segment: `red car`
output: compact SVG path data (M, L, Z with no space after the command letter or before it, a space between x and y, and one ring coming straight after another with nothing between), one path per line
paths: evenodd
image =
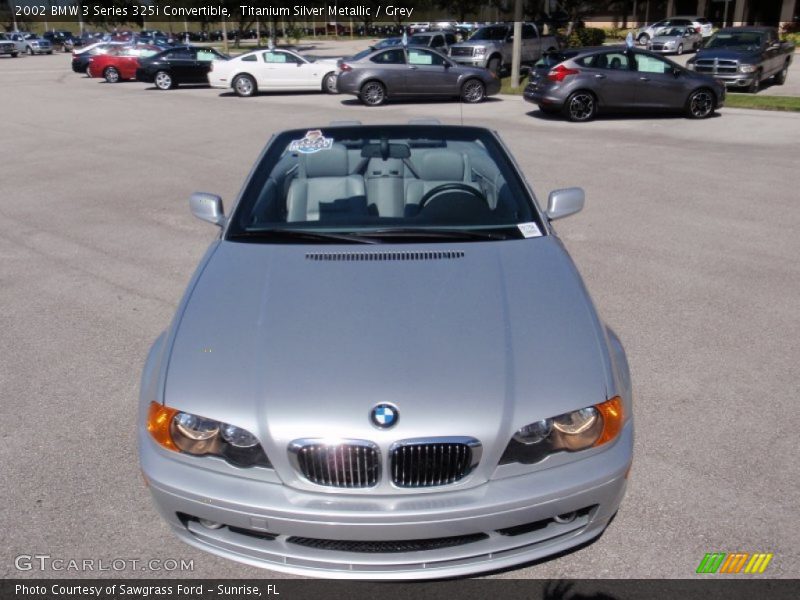
M89 62L86 73L91 77L102 77L109 83L116 83L120 81L135 79L137 69L139 65L139 58L145 56L151 56L161 51L159 47L146 45L139 45L135 46L121 46L112 48L107 54L99 54L92 57Z

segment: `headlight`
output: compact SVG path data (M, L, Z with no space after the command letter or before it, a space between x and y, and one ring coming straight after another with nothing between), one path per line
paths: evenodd
M520 428L513 436L500 460L500 464L515 463L532 464L538 462L551 454L561 451L575 452L604 444L616 438L621 430L624 419L622 401L618 396L603 403L535 422Z
M221 457L233 465L242 467L259 466L272 467L256 437L246 430L235 426L189 413L181 412L152 401L148 415L147 428L154 440L167 449L197 456L209 455Z
M486 54L486 48L484 47L476 47L474 51L475 55L478 56L482 56Z
M686 67L687 70L695 71L695 67L694 63L691 62L687 62Z
M738 69L740 73L751 73L756 71L757 69L757 65L741 64Z

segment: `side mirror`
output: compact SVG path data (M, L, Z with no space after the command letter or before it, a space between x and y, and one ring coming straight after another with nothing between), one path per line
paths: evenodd
M779 41L775 41L770 45L770 49L777 49L781 47L781 42Z
M190 200L190 208L193 215L202 220L216 225L222 227L226 221L222 200L219 196L202 192L196 192L191 195Z
M560 219L575 214L583 209L585 202L585 193L583 189L578 187L562 189L551 191L548 198L548 206L546 212L547 217L551 220Z

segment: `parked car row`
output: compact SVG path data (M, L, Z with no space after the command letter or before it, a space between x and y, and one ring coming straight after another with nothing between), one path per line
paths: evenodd
M494 34L495 25L472 44L452 44L448 56L430 46L436 34L418 34L425 45L377 44L353 56L340 59L308 56L287 48L259 48L232 59L211 48L180 46L161 51L154 45L99 44L74 53L73 69L79 72L84 64L90 77L103 77L110 83L131 79L151 83L164 91L182 84L205 84L218 89L229 89L242 98L269 91L315 91L355 95L365 106L378 106L392 100L416 97L457 98L464 103L476 103L499 92L502 84L495 70L458 62L452 57L460 47L470 48L487 59L491 51L480 52L476 49L509 42L506 37ZM778 84L785 82L794 46L778 42L775 29L738 27L720 30L710 38L705 47L685 68L662 56L666 49L645 50L626 46L542 50L545 40L533 26L531 54L522 57L537 57L523 97L546 113L559 113L571 121L589 121L600 113L623 111L679 111L694 119L707 118L724 105L727 85L741 86L773 76ZM693 39L684 36L690 28L674 27L678 41ZM714 51L722 51L728 58L722 60ZM727 74L728 62L735 61Z

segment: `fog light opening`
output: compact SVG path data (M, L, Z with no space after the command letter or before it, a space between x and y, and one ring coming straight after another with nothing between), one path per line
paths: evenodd
M552 519L557 523L563 524L570 523L576 519L577 514L576 510L571 512L565 513L557 516Z
M198 518L198 522L204 527L208 529L212 529L213 530L223 528L224 524L202 518Z

